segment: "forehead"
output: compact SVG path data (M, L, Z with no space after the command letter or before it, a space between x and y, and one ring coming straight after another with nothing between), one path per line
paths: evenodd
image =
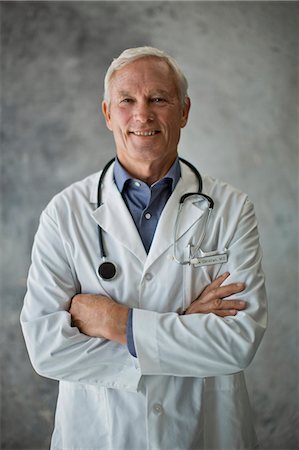
M172 68L165 61L160 58L154 57L145 57L129 63L125 66L117 71L112 75L110 88L111 94L119 92L121 90L126 90L137 91L141 89L146 90L160 90L172 92L176 94L178 93L176 77Z

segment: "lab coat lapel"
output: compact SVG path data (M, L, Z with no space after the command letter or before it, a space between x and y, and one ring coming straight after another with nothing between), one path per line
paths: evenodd
M106 232L111 235L114 239L118 240L120 245L124 246L132 253L144 264L147 255L131 215L126 206L119 191L116 186L113 179L113 166L108 169L103 182L102 189L102 195L103 201L102 205L93 212L92 215L97 224L100 225L104 232ZM96 202L97 185L93 187L91 195L91 201Z
M198 192L198 182L191 170L181 163L181 177L175 189L164 208L159 221L146 263L146 269L170 247L174 242L175 221L176 223L179 207L179 202L182 195L189 192ZM180 240L184 236L194 223L200 219L205 212L205 209L200 208L190 200L185 201L179 223L178 229L176 235L176 240Z

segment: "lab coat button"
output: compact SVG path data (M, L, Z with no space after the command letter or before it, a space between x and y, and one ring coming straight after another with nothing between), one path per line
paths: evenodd
M163 408L161 404L157 403L155 405L154 403L153 410L153 411L155 415L159 415L163 413Z
M148 281L150 281L153 277L154 276L150 273L146 273L145 275L145 279Z

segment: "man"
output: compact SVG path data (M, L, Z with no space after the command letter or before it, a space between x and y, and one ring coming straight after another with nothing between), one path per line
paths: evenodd
M117 159L102 175L100 182L101 203L97 206L99 172L71 186L55 197L43 213L34 244L27 293L21 317L22 326L32 364L39 374L60 381L54 433L52 439L52 449L175 450L257 448L243 372L254 356L266 326L266 300L257 227L252 205L245 194L209 177L203 177L202 195L197 194L201 181L190 167L178 159L177 148L181 130L187 123L190 106L186 79L174 60L157 49L143 47L124 51L111 65L105 78L105 96L102 106L107 125L114 135ZM113 274L98 276L103 261L113 268ZM98 225L107 257L101 259L98 242Z

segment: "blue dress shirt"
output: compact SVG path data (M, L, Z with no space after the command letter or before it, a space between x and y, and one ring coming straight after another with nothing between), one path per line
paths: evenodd
M176 186L181 174L180 168L179 159L177 158L164 178L159 180L150 186L138 179L132 178L125 170L117 159L114 166L114 180L119 191L131 214L146 251L148 254L160 216L165 205ZM127 343L129 352L136 357L136 353L133 336L132 321L133 309L129 309L129 313L127 327Z

